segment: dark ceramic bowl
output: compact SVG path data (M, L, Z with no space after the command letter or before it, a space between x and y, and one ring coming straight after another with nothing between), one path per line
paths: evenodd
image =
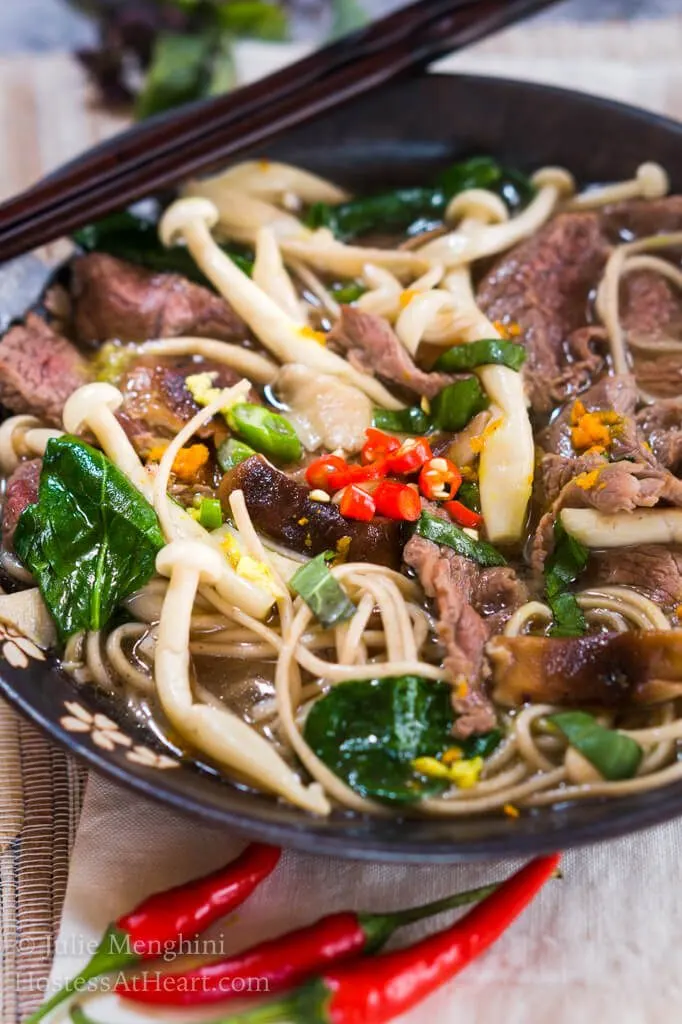
M206 767L174 760L122 707L111 703L90 687L80 687L18 638L8 635L0 625L0 692L59 743L97 770L144 795L163 801L176 809L263 839L314 852L367 859L424 862L490 859L516 854L533 854L613 837L682 815L682 784L638 796L543 809L515 820L501 816L463 820L368 820L341 814L319 821L292 807L235 788ZM568 91L494 79L426 75L389 87L283 136L267 154L312 169L355 189L424 181L447 162L469 153L490 153L527 170L545 164L565 164L585 183L628 178L642 160L658 160L672 173L674 190L682 192L682 126L637 110ZM35 260L30 257L0 271L0 314L16 316L34 300L43 277ZM23 295L23 308L17 308L18 295Z

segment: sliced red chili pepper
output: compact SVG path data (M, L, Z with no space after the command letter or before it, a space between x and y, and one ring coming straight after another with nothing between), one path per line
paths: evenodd
M443 507L448 513L453 521L459 526L468 528L477 529L483 524L483 516L468 508L460 501L453 500L444 504Z
M337 477L348 471L349 467L345 460L339 456L328 454L315 459L306 469L306 480L310 487L330 491L336 490L346 482L333 484L329 481L331 476Z
M425 463L421 470L419 478L419 487L422 494L430 500L443 501L450 499L455 495L462 482L462 476L456 465L450 459L440 456L431 459Z
M421 517L421 501L418 493L414 488L396 481L384 480L379 485L374 492L373 496L377 514L396 520L415 522Z
M238 858L219 870L204 877L151 896L109 926L92 958L78 976L64 986L27 1019L26 1024L36 1024L61 1003L75 993L83 991L87 982L115 970L131 966L143 960L158 957L160 952L168 951L188 936L193 937L240 905L274 869L282 852L276 847L255 843L248 846Z
M374 499L372 495L357 485L352 484L345 487L341 493L339 503L339 510L345 518L367 522L371 521L375 514L376 508Z
M261 988L272 993L292 987L333 964L354 959L361 955L378 952L397 929L454 908L477 902L499 888L497 883L458 893L434 902L400 911L381 914L342 912L328 915L311 924L258 944L222 960L205 963L181 972L164 974L150 972L120 981L113 991L136 1003L161 1006L195 1006L260 995ZM233 981L246 977L256 977L264 984L239 992Z
M369 428L365 431L366 441L361 452L361 459L364 464L371 463L384 458L388 455L397 452L401 445L400 439L375 428Z
M420 469L423 464L433 457L431 449L427 440L423 438L408 438L395 453L388 457L388 467L390 471L403 475L411 474Z

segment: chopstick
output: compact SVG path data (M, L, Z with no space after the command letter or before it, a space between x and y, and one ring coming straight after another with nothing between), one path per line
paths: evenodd
M466 45L557 0L422 0L235 93L187 107L139 126L81 157L38 185L0 206L0 253L6 259L68 233L85 222L95 220L131 202L211 169L216 163L263 144L287 129L445 54Z

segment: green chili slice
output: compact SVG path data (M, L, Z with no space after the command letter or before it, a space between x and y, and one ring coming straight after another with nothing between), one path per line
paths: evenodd
M199 505L199 524L208 530L214 530L223 525L223 519L220 499L214 498L203 497Z
M233 438L227 438L218 448L216 453L218 464L223 472L228 472L242 462L256 454L255 450L248 445Z
M249 403L238 403L230 408L227 414L227 419L230 429L242 437L257 451L277 461L290 462L298 460L302 454L302 445L292 425L282 416L267 409L263 406Z
M375 428L390 432L417 435L427 434L433 426L429 417L418 405L400 410L374 409L372 424Z
M518 371L526 359L526 351L522 345L503 339L481 339L470 343L466 343L454 346L440 356L435 365L436 370L448 372L455 372L471 370L484 365L503 365Z
M473 376L446 386L431 402L431 414L435 426L443 430L456 432L462 430L474 416L488 407L489 401L477 377Z

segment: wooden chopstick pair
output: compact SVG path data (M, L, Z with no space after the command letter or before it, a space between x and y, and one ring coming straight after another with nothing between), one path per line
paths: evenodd
M557 0L421 0L283 69L233 93L186 107L137 127L87 153L26 192L0 206L0 254L5 260L52 240L129 203L214 168L218 162L265 143L286 130L413 69L423 67L436 58L475 41Z

